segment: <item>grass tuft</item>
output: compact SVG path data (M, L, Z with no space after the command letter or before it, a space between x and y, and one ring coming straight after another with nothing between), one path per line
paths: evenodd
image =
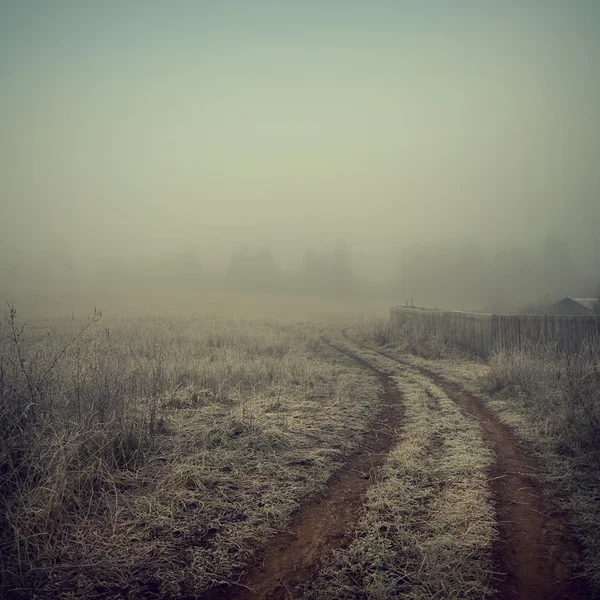
M390 319L378 318L362 319L352 330L352 335L362 343L372 344L379 347L391 347L402 353L412 354L429 359L450 358L457 354L457 350L449 346L447 337L443 331L435 331L424 322L414 323L409 321L400 325L391 323Z

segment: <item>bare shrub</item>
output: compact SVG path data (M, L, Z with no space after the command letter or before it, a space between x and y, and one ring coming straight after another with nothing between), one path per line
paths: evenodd
M534 445L546 467L550 484L548 488L559 504L569 512L577 534L585 549L582 558L583 568L590 581L594 598L600 593L600 506L598 502L598 465L600 461L600 342L587 342L575 353L559 352L555 345L542 344L532 345L524 349L498 352L491 357L488 373L482 381L484 389L495 396L494 401L498 410Z
M524 349L507 350L495 353L490 360L490 368L485 383L486 392L502 392L524 399L529 411L542 421L563 452L571 454L585 452L600 453L600 344L589 342L573 354L559 352L554 344L543 344L531 345Z
M454 349L449 346L446 333L441 330L436 330L426 322L413 322L409 320L401 324L393 323L390 319L376 318L362 321L353 328L353 332L360 341L378 346L394 346L398 351L431 359L451 357L454 353Z
M54 554L56 544L63 536L63 529L72 513L89 515L103 510L102 492L110 483L111 471L130 468L139 464L150 445L147 411L130 403L123 368L125 353L111 342L110 335L97 327L102 315L98 310L82 323L62 323L63 329L31 326L18 322L16 310L11 306L5 314L0 331L0 552L4 558L0 575L0 589L26 585L35 588L38 580L32 573L32 566Z
M378 381L321 350L317 329L300 325L277 325L219 319L153 318L100 322L99 312L82 321L67 319L22 324L11 307L0 322L0 596L13 598L172 597L196 597L246 564L252 555L252 541L280 528L302 497L322 487L348 450L360 442L362 432L369 427L377 397Z
M389 319L379 318L373 318L366 320L362 320L352 329L362 341L373 343L378 346L384 346L392 343L393 330Z

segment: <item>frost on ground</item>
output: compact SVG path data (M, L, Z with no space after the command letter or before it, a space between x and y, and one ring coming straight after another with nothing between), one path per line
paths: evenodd
M368 491L361 519L349 547L332 553L313 584L305 592L305 598L484 598L492 596L491 550L495 536L494 513L486 472L493 459L482 438L478 423L467 415L434 384L409 368L403 368L381 356L355 348L360 357L382 371L396 374L394 381L403 395L405 420L399 444L392 450L380 475L380 480ZM344 339L338 339L336 343L344 348Z
M147 319L109 323L43 322L23 329L8 317L0 331L3 394L0 415L4 427L0 457L2 586L3 595L30 597L34 590L39 598L114 598L149 595L171 597L197 595L228 579L251 560L254 552L274 531L283 530L290 515L301 502L323 486L360 440L377 411L379 382L350 361L322 347L316 330L304 325L275 325L214 319Z
M591 343L575 354L560 354L552 344L540 344L517 350L497 352L487 363L442 344L436 339L428 339L425 331L419 339L403 340L403 332L393 332L388 321L374 319L347 331L349 337L388 356L442 377L477 395L501 420L512 429L539 463L539 478L544 484L545 493L565 512L583 549L583 570L591 584L592 594L600 595L600 469L600 343ZM407 348L414 350L413 354L407 353Z

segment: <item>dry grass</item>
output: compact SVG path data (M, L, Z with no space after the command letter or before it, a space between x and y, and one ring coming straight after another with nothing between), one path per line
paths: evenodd
M389 318L371 318L362 320L352 328L352 335L362 343L371 344L380 348L390 348L402 354L410 354L428 359L452 358L460 353L447 344L447 337L443 332L435 331L424 322L414 323L408 321L401 325L393 325Z
M73 598L180 597L199 595L218 582L229 580L273 531L281 529L299 502L321 487L359 441L376 413L378 383L353 365L321 347L316 330L306 325L273 325L218 319L144 319L106 323L69 321L41 322L22 329L14 315L8 314L0 333L0 417L3 427L0 443L1 587L3 597Z
M369 490L361 519L356 530L354 540L348 548L334 552L315 582L305 593L305 597L317 599L360 598L380 599L395 598L487 598L493 596L490 552L495 535L494 514L486 473L493 456L484 444L478 424L464 413L436 386L412 370L363 349L360 356L384 372L399 373L395 380L404 397L405 422L400 442L390 455L377 483ZM339 339L338 344L344 346L345 342Z
M552 345L538 345L523 351L501 352L491 357L488 373L479 382L489 399L490 406L525 439L530 443L544 466L544 477L555 500L568 511L577 534L585 549L585 567L595 594L600 593L600 345L589 345L575 354L560 354Z
M521 439L525 440L539 460L546 491L568 514L576 533L584 548L584 565L595 594L600 594L600 395L600 344L590 344L575 354L560 354L553 345L530 345L526 349L496 353L487 364L461 353L453 354L451 349L449 358L433 359L407 354L404 345L389 344L376 349L386 355L432 371L482 397L504 423L510 425ZM363 334L362 338L375 347L377 339Z
M600 456L600 345L588 345L575 354L561 354L551 345L539 345L525 351L506 351L495 354L491 359L489 372L484 383L486 391L493 393L501 391L511 396L525 399L529 412L536 414L536 420L544 422L544 426L557 442L557 450L564 453L584 455L590 453Z

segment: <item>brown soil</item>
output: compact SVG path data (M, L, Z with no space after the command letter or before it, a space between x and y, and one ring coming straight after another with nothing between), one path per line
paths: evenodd
M490 409L477 397L464 391L457 385L426 369L419 369L422 373L435 381L448 395L451 399L474 415L480 423L485 438L491 445L496 455L496 463L490 474L490 484L494 497L498 523L499 539L495 554L499 569L505 574L498 586L501 599L520 598L530 600L572 600L589 597L584 579L577 577L577 567L580 562L580 547L570 533L565 515L557 511L543 495L542 485L534 476L539 470L536 460L525 453L510 428L499 421Z
M588 585L578 572L581 549L570 532L565 514L557 511L550 501L543 496L543 486L535 476L539 471L538 462L526 453L510 428L502 423L481 399L463 390L460 386L425 368L417 368L419 372L435 382L451 399L471 413L479 422L484 436L495 452L495 466L490 472L490 485L494 496L499 537L495 550L496 568L502 574L497 586L500 599L553 600L573 600L589 597ZM413 369L414 366L397 359L392 359Z
M358 518L366 489L375 482L377 471L396 442L401 420L401 395L387 376L375 371L381 380L383 387L380 415L377 420L378 427L367 434L361 448L347 460L343 468L334 475L323 492L319 496L304 504L294 516L287 532L283 532L269 539L266 547L255 563L235 587L219 587L213 590L205 597L226 599L291 598L300 596L301 586L309 582L315 573L325 552L341 547L348 539ZM347 355L370 371L375 370L355 355Z

